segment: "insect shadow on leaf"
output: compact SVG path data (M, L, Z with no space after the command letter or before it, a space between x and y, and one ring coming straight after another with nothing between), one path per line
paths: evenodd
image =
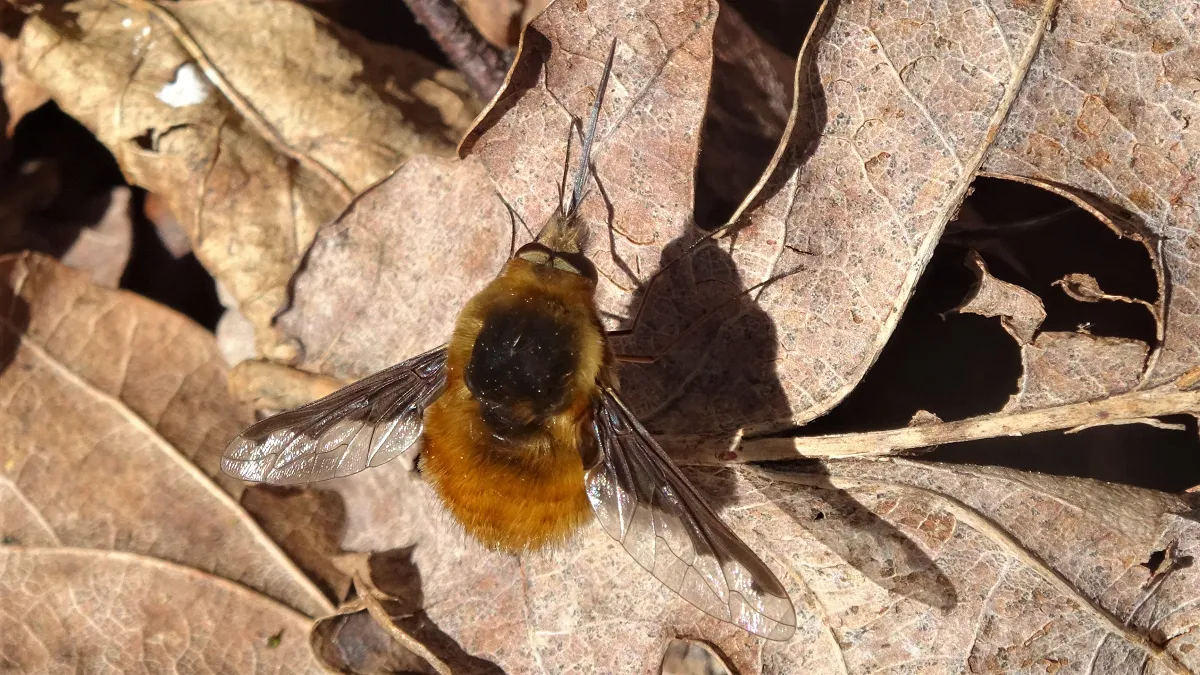
M352 610L319 620L311 639L314 652L328 665L349 672L428 672L428 663L409 647L423 648L452 672L473 675L491 675L504 672L494 662L468 654L459 643L437 626L424 611L425 601L421 572L413 560L414 545L368 554L364 568L355 573L355 584L359 597L369 593L386 614L386 622L392 625L387 629L367 609ZM390 633L406 635L407 645L398 643Z
M682 341L675 357L649 364L627 364L620 369L624 391L649 428L657 432L686 433L697 429L695 410L689 408L687 397L693 395L703 400L707 409L748 424L760 419L784 419L791 412L775 371L777 327L747 293L704 320L707 324ZM957 605L955 587L920 547L902 532L854 499L850 494L831 485L820 462L791 462L771 468L813 474L816 484L808 493L812 508L800 511L792 499L772 500L817 539L882 588L944 611ZM692 242L705 235L698 229L664 248L660 269L683 254L693 259L677 261L648 295L645 287L631 306L643 301L650 303L630 342L653 341L652 336L671 333L670 325L681 323L681 315L693 320L713 309L712 292L705 293L695 271L701 270L709 285L726 284L725 298L744 287L731 256L720 246L708 245L691 251ZM828 117L824 93L811 49L800 65L797 115L778 166L743 213L783 189L792 173L812 154ZM716 377L697 377L689 391L676 398L664 397L663 392L681 384L677 369L682 362L696 371L695 353L712 359L706 369ZM705 480L695 477L714 507L730 504L735 486L731 480ZM705 143L721 147L721 141L711 136L723 130L736 136L746 130L705 123ZM816 42L829 30L836 7L829 7L808 39ZM723 72L736 71L736 64L715 63L714 80ZM737 222L712 233L737 238ZM803 274L804 258L799 259L797 273ZM717 103L710 98L710 116ZM722 90L714 84L713 97Z

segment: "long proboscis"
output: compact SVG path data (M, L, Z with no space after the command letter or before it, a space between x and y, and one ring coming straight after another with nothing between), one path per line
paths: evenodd
M583 142L579 162L574 177L570 201L563 213L566 218L571 218L579 207L587 181L590 162L590 156L598 122L599 115L606 92L615 53L616 41L615 36L611 43L599 84L597 94L590 111L587 130L583 137Z

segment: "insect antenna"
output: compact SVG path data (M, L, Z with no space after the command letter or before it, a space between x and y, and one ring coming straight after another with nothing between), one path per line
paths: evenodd
M613 37L598 87L597 95L590 112L586 134L584 134L579 163L575 173L570 200L562 213L564 218L569 219L573 217L581 202L586 184L590 162L590 154L593 143L602 104L605 95L615 53L616 37Z

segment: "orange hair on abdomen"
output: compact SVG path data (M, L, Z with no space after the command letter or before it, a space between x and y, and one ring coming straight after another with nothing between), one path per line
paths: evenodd
M467 532L491 548L512 552L534 550L564 540L591 517L591 508L584 489L583 455L590 453L591 407L598 380L608 365L607 349L593 303L594 283L577 275L514 258L501 275L467 304L460 315L448 351L446 389L427 410L420 470ZM477 338L489 311L527 305L573 327L576 367L567 390L567 404L530 432L513 439L499 438L483 419L478 402L465 383L464 374Z

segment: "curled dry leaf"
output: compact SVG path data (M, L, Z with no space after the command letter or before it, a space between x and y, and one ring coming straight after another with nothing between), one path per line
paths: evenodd
M1166 383L1193 368L1200 359L1200 315L1195 300L1200 284L1195 268L1200 256L1200 132L1197 94L1200 90L1200 41L1195 30L1196 7L1149 1L1128 3L1111 0L1061 0L1053 29L1043 42L1010 114L986 157L985 170L1060 185L1110 209L1127 212L1128 235L1145 241L1158 268L1163 314L1159 317L1160 345L1142 367L1145 387Z
M30 548L7 546L0 548L0 630L0 653L4 654L5 668L17 672L144 672L148 667L159 671L196 672L200 664L209 672L252 673L323 673L309 651L304 638L312 622L294 609L228 580L154 558L114 551L61 548Z
M708 645L700 641L676 639L669 643L664 653L660 671L660 675L733 675L720 655Z
M1143 300L1105 293L1095 278L1089 274L1079 273L1072 273L1055 282L1054 285L1059 287L1071 298L1081 302L1095 303L1105 301L1113 301L1144 305L1154 311L1153 305Z
M130 180L163 197L191 239L196 255L231 293L258 330L260 349L273 345L269 322L284 301L286 284L318 227L338 214L353 195L385 175L406 157L420 153L447 154L474 112L461 81L409 52L383 49L327 23L299 4L284 1L155 3L144 0L85 0L68 5L64 13L44 12L28 20L20 34L21 66L68 112L87 125L112 152Z
M991 317L1000 317L1003 328L1022 346L1031 342L1046 317L1046 312L1040 299L1033 293L1019 286L998 279L990 273L982 257L974 250L968 254L967 264L977 275L978 281L975 287L956 311Z
M1096 674L1181 673L1200 668L1195 644L1200 611L1192 602L1200 588L1200 568L1178 565L1161 579L1147 565L1173 544L1176 559L1200 554L1200 524L1186 515L1190 506L1180 497L1081 479L1032 475L1005 469L939 465L895 460L815 464L782 472L745 468L691 468L688 473L702 491L733 507L722 514L731 525L781 576L797 607L798 635L788 643L765 642L707 617L659 585L597 527L589 526L560 550L516 558L487 551L464 537L423 483L401 468L389 466L326 484L346 501L346 547L373 551L412 545L427 619L470 654L510 672L562 672L585 663L582 672L625 673L655 671L671 638L683 634L709 641L742 673L872 673L900 670L917 659L932 672L1009 672L1051 663L1090 667Z
M1 527L19 543L117 550L156 556L233 580L313 616L328 612L329 603L214 480L222 448L247 420L247 412L230 399L226 389L226 369L207 331L174 312L135 295L90 285L85 275L39 255L21 254L0 258L0 468ZM8 533L9 522L21 524L16 534Z

